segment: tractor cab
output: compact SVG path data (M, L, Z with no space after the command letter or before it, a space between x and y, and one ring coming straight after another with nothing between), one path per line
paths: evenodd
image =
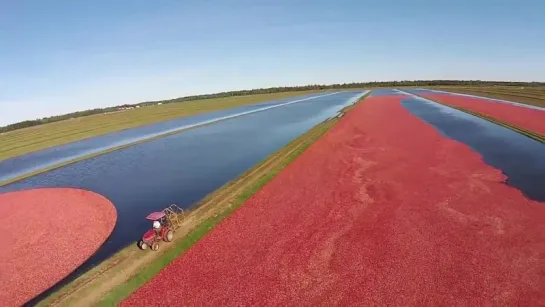
M183 210L174 204L161 211L150 213L145 219L152 221L155 226L144 233L141 239L138 243L139 247L144 250L150 247L152 251L157 251L159 248L159 242L163 241L168 242L172 241L175 230L180 227L185 217Z

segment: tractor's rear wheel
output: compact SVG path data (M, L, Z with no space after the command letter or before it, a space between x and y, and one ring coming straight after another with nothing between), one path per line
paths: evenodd
M151 249L154 251L157 251L159 248L159 244L156 242L155 242L151 245Z
M142 250L146 250L148 247L148 246L145 242L141 240L138 245L139 245L139 246Z
M172 230L168 230L165 236L165 241L167 242L171 242L173 239L173 232Z

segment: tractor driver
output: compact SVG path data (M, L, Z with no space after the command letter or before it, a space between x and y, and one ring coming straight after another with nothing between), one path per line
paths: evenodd
M154 221L153 224L153 228L157 236L160 236L161 224L159 221Z

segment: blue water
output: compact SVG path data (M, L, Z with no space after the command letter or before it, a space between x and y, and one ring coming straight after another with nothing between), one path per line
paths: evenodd
M502 126L490 122L463 112L425 99L410 96L402 101L402 105L413 114L432 125L445 136L465 144L469 146L481 155L486 163L502 171L508 178L506 183L518 189L529 198L538 201L545 201L545 145Z
M401 94L396 90L394 89L390 89L386 88L387 89L379 89L373 90L369 96L370 97L380 96L393 95L397 95Z
M104 195L114 203L118 212L117 224L111 236L95 255L74 273L50 291L71 280L125 246L137 240L151 225L144 217L150 212L159 210L174 203L184 208L188 208L208 194L239 175L255 164L319 123L337 114L339 110L355 102L365 92L359 91L345 91L337 94L304 101L203 126L173 135L167 136L82 161L22 180L0 188L0 192L4 192L37 187L71 187L87 189Z
M313 95L305 95L262 103L223 110L181 118L112 133L67 144L27 154L0 162L0 182L68 161L91 154L156 136L202 124L247 112L253 112L290 102L319 97L324 94L315 94Z

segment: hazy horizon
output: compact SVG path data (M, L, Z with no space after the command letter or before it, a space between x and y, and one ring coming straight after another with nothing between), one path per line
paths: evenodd
M115 104L103 107L97 107L100 108L104 108L120 106L125 105L135 105L143 103L150 103L166 101L173 99L183 98L191 96L207 95L212 94L217 94L221 92L204 92L202 93L198 93L181 96L166 98L158 100L139 101L135 102L129 102L121 104ZM388 82L411 81L438 81L436 80L423 80L416 79L412 80L380 80L357 82L359 81L347 82L343 82L347 84L354 83L377 82ZM48 116L36 118L32 118L12 123L11 124L18 123L27 120L36 120L50 117L63 115L70 114L76 112L89 110L91 109L81 109L70 112L57 114ZM311 84L289 85L281 85L269 87L263 89L269 88L292 87L305 86L318 85L322 85L326 86L334 84L344 84L337 82L336 83L326 84ZM527 81L509 80L479 80L465 79L463 80L447 80L450 81L474 81L497 82L525 82ZM227 92L235 91L252 90L261 89L259 88L243 88L239 89L228 90ZM5 125L0 125L0 127L4 127L10 125L9 123ZM531 82L537 82L541 83L541 81L528 81ZM349 88L345 89L349 91Z

